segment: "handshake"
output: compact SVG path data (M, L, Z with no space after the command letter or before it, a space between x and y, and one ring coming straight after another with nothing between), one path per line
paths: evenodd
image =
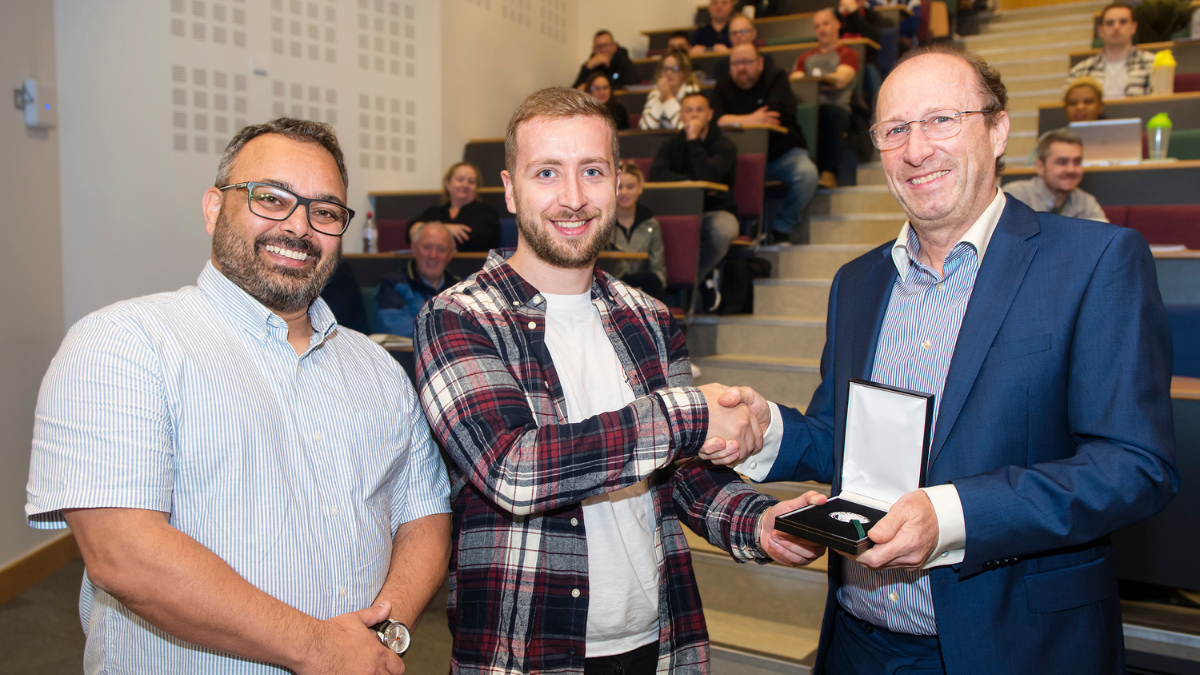
M707 438L699 453L700 458L718 465L733 465L760 451L763 446L763 435L772 420L768 403L760 394L748 387L729 387L714 382L698 387L705 397L709 414L709 422Z

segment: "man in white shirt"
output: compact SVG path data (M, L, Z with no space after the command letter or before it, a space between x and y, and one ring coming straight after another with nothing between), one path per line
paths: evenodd
M242 129L231 141L202 204L213 253L196 286L121 302L90 314L71 328L42 383L35 422L26 512L30 525L43 529L71 527L86 565L79 610L86 635L84 673L403 673L408 634L445 577L449 548L449 483L410 382L392 358L363 334L339 327L319 294L338 262L341 239L354 213L345 206L347 174L337 141L327 124L283 118ZM385 647L378 633L384 629L400 640Z
M517 215L520 242L508 257L494 250L483 270L431 300L417 321L418 389L432 426L456 464L450 624L454 639L453 667L457 673L557 673L629 675L707 673L709 645L682 523L743 562L776 560L793 565L811 560L797 545L773 534L773 516L816 498L812 493L782 504L744 484L734 472L702 460L732 461L759 447L761 429L747 407L720 406L721 385L693 386L683 335L662 304L594 267L617 219L618 151L615 125L603 106L576 90L557 88L534 93L518 109L509 125L503 178L509 210Z
M1103 99L1107 100L1153 94L1150 77L1155 54L1135 48L1133 41L1138 25L1133 16L1133 8L1121 2L1114 2L1102 11L1099 34L1104 43L1103 49L1096 55L1078 63L1070 69L1066 82L1068 86L1079 77L1090 76L1104 83Z

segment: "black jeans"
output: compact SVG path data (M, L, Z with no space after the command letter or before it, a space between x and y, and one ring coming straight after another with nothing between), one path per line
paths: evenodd
M585 659L584 675L654 675L658 661L659 645L657 641L623 654Z
M838 166L845 142L845 135L850 125L850 112L839 106L822 102L819 107L818 114L818 142L817 165L819 171L823 172L828 171L838 175Z

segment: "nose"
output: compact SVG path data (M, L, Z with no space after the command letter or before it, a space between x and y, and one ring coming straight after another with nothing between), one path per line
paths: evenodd
M919 123L914 123L909 126L910 133L903 148L904 160L912 166L921 166L933 153L934 149L932 143L921 128Z
M559 196L559 205L572 211L580 211L586 204L586 198L578 175L572 174L568 174L561 183L562 187Z
M300 238L311 236L312 230L308 217L307 207L304 205L297 205L290 216L285 220L280 222L280 228L294 237Z

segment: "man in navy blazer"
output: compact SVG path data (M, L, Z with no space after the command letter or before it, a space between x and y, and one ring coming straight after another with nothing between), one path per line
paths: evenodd
M903 496L868 534L876 545L855 560L834 556L815 673L1031 673L1124 673L1123 637L1110 532L1160 512L1179 488L1170 402L1170 338L1151 254L1144 240L1133 230L1035 212L995 188L996 171L1007 142L1006 91L997 73L973 55L935 45L901 61L882 87L873 135L891 191L909 218L899 238L843 266L832 283L820 384L806 413L767 403L747 387L727 391L722 404L749 403L764 424L771 418L762 452L738 467L754 480L814 480L832 483L832 494L841 492L842 458L849 379L861 378L935 394L936 414L929 456L927 486ZM809 559L822 554L822 548L775 533L778 544L807 546Z

